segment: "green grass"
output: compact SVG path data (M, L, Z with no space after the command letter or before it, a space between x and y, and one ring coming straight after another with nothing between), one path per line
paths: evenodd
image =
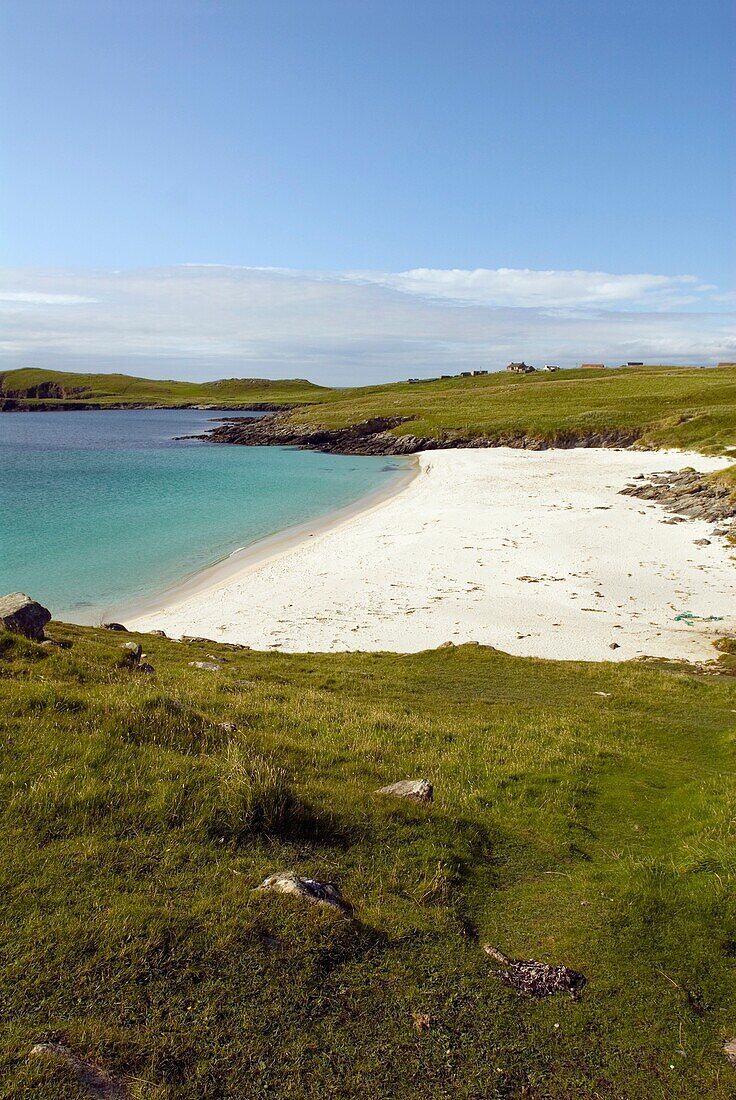
M227 379L203 383L144 379L118 374L83 374L28 368L0 373L0 399L15 399L30 409L41 403L45 407L61 407L70 403L89 402L96 405L152 405L211 404L221 407L244 405L256 407L260 404L291 404L322 400L330 392L305 380Z
M291 411L291 418L302 424L338 428L379 416L403 416L411 418L393 432L431 438L482 437L495 442L526 436L554 443L596 432L632 431L640 434L643 446L692 448L709 453L720 453L725 447L736 446L736 369L649 367L598 371L574 370L519 376L499 373L483 376L340 391L329 403Z
M736 1080L720 1048L736 1031L736 797L734 783L736 680L663 664L572 664L513 658L475 645L414 655L278 655L139 637L158 675L143 677L117 667L124 635L52 624L50 636L73 642L71 650L48 649L6 635L0 644L2 966L0 1096L59 1100L79 1095L67 1072L26 1054L34 1042L61 1037L79 1053L133 1078L139 1100L254 1098L464 1098L731 1098ZM590 979L582 1000L525 1001L497 982L479 944L487 939L514 956L567 963ZM357 919L292 900L251 892L267 874L284 868L338 882ZM421 774L434 781L436 800L431 807L412 806L373 793L387 781ZM218 674L188 667L211 653L224 663ZM283 953L264 947L265 935L282 940ZM415 1013L430 1015L430 1028L416 1031Z

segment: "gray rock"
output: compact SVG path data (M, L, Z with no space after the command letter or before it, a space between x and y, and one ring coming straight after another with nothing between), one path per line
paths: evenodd
M49 610L23 593L13 593L0 597L0 625L7 630L21 635L33 640L40 641L44 640L44 627L51 619L51 614Z
M619 644L615 642L611 642L613 643L610 643L609 648L613 650L620 648Z
M433 802L433 786L427 779L420 779L409 779L396 782L379 789L377 793L411 800L419 802Z
M114 622L109 623L102 623L103 628L108 630L120 632L128 632L126 627L120 623Z
M724 1055L732 1066L736 1067L736 1039L730 1039L725 1042L723 1046Z
M236 724L232 722L225 721L217 724L217 728L226 733L231 734L237 732L238 728Z
M136 666L136 673L144 674L155 675L155 668L148 663L141 663Z
M220 670L222 666L219 663L210 661L190 661L188 666L195 668L215 672Z
M93 1100L129 1100L130 1093L125 1083L91 1063L79 1058L69 1047L57 1042L45 1042L34 1045L29 1054L34 1057L54 1057L72 1067L81 1086Z
M706 538L694 540L694 545L700 546L704 546L711 545L711 541Z
M153 636L165 638L167 637L166 633L162 630L153 630L149 632Z
M257 891L268 891L294 895L298 896L311 903L329 905L345 913L350 912L351 906L343 899L337 886L332 883L321 883L315 880L301 877L293 872L279 872L269 876L257 887Z
M444 649L455 648L455 643L449 640L440 644L437 648L440 649Z

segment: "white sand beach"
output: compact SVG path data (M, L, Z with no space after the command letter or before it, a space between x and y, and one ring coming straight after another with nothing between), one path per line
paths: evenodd
M133 630L164 629L170 636L193 635L287 652L358 650L413 652L446 643L480 642L514 654L574 660L623 660L645 655L703 659L713 658L712 639L736 631L736 564L724 537L713 537L713 525L699 520L668 525L662 506L618 494L634 475L691 466L706 472L724 466L725 461L682 452L646 452L584 449L536 451L500 449L430 451L417 456L419 474L393 496L326 527L304 530L297 542L270 543L260 559L231 560L232 576L206 575L144 615L123 621ZM674 620L684 610L701 617L691 623ZM707 616L722 616L721 621L703 622ZM710 545L694 545L701 538L710 538Z

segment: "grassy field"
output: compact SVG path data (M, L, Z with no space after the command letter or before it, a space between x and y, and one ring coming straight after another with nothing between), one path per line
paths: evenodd
M118 374L81 374L28 368L0 373L0 398L20 400L27 408L39 404L50 407L62 407L69 403L89 402L96 405L143 404L159 405L212 404L221 407L275 403L292 404L324 399L330 392L305 380L229 379L200 383L144 379Z
M140 637L157 676L138 675L118 666L124 634L52 624L48 634L73 646L51 650L6 634L0 643L2 967L0 1097L62 1100L81 1095L67 1070L27 1054L33 1043L53 1037L133 1080L132 1095L141 1100L255 1098L546 1098L732 1098L736 1079L720 1048L736 1031L736 680L658 664L577 664L513 658L475 645L414 655L277 655ZM523 1000L493 978L494 965L479 947L488 940L511 955L568 964L589 977L582 999ZM296 900L251 892L268 873L284 869L335 881L355 907L355 920ZM388 781L422 774L436 784L433 806L411 805L373 793ZM188 667L212 654L223 664L217 673Z
M725 447L736 446L736 369L649 367L598 371L574 370L520 376L501 373L412 384L408 383L341 391L328 402L290 412L293 420L308 426L343 427L379 416L401 416L411 418L393 431L431 438L482 437L497 441L523 435L553 442L597 432L632 431L641 435L642 445L693 448L706 453L721 453Z

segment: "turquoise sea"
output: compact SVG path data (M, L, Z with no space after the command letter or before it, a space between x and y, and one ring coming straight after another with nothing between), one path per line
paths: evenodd
M217 414L210 410L112 410L108 411L0 413L0 592L24 591L50 608L55 616L78 622L97 622L113 609L156 593L260 538L329 513L385 485L405 468L400 460L327 455L287 448L217 445L175 438L208 430Z

